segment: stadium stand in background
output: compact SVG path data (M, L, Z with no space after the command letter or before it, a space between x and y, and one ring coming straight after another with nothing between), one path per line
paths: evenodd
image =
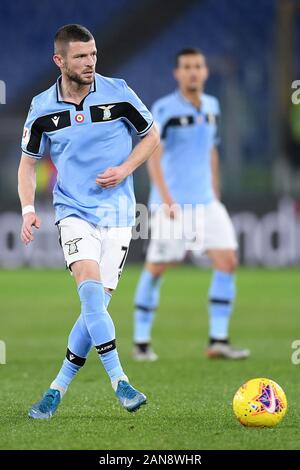
M20 153L19 143L23 125L32 96L51 85L57 77L57 71L51 59L53 34L64 23L76 22L84 24L94 33L99 51L97 71L106 75L124 78L140 95L148 106L159 97L171 91L176 87L171 75L176 51L185 46L199 46L207 56L211 72L207 92L219 96L222 107L221 134L221 163L223 179L223 197L231 210L237 214L236 223L247 236L258 239L259 253L264 251L263 237L272 238L270 259L274 258L279 245L280 231L284 221L292 214L296 237L299 224L296 200L299 195L299 147L297 127L299 113L290 112L291 81L297 78L299 67L295 52L300 40L299 1L258 0L255 4L236 0L178 0L161 2L156 0L113 0L109 2L91 2L45 0L41 9L34 0L0 3L0 16L7 19L0 31L1 44L7 44L2 53L0 79L7 83L7 104L0 107L1 122L0 133L1 147L0 212L19 210L16 188L16 174ZM53 168L46 162L39 170L39 199L51 211L50 189L53 178ZM142 167L135 177L137 200L146 202L148 182L146 171ZM300 262L300 254L297 246L291 254L284 253L279 264L292 264ZM258 255L243 254L242 261L265 264ZM253 228L257 224L258 235L249 234L248 226ZM141 246L130 255L136 259ZM270 214L274 210L276 215L272 218Z

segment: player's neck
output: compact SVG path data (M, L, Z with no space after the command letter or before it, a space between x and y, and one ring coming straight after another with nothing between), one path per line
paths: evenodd
M202 90L198 90L192 91L184 89L180 89L180 91L184 98L197 108L200 108L201 104L201 102Z
M60 86L60 90L62 97L64 101L70 101L79 104L85 96L89 93L91 85L89 84L85 85L81 85L71 80L64 76L63 75L61 81Z

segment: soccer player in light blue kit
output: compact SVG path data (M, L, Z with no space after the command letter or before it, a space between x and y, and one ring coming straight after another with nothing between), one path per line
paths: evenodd
M151 212L151 238L147 251L146 262L137 287L135 298L134 333L134 357L138 360L154 361L158 358L151 346L151 330L159 300L162 275L171 264L182 261L187 251L204 252L210 257L213 267L213 272L209 294L209 309L210 321L209 342L207 353L208 357L222 357L234 359L248 358L249 350L233 348L229 341L228 327L235 297L235 271L237 264L236 248L237 244L234 229L225 207L220 201L218 170L218 120L220 112L218 100L214 97L204 93L204 85L209 74L204 55L198 49L190 48L181 51L177 54L174 74L179 86L177 90L155 102L152 111L154 119L160 130L162 143L148 162L148 166L152 185L149 204Z
M81 303L81 313L69 335L67 353L60 371L40 401L33 405L29 412L30 418L45 419L52 417L69 385L85 362L91 347L95 346L101 361L111 381L112 386L122 406L129 411L135 411L146 402L146 396L131 386L121 366L116 347L114 324L107 310L112 291L116 288L126 257L131 237L132 226L135 222L135 202L132 178L132 172L152 154L159 142L159 136L153 125L152 116L137 96L127 85L124 80L108 78L95 73L97 54L94 38L88 30L80 25L66 25L56 33L54 59L61 72L56 84L34 98L25 124L22 143L22 154L19 170L19 194L22 207L23 221L21 237L26 245L33 240L32 227L39 228L41 222L34 209L35 182L35 164L48 151L57 170L57 180L53 195L56 219L66 263L75 279ZM143 138L132 151L132 131Z

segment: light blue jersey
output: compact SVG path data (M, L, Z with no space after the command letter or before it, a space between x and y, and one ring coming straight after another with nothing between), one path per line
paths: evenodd
M198 109L185 99L179 91L175 92L164 97L155 102L152 109L154 120L159 128L164 147L161 163L164 177L169 191L175 202L181 205L188 204L194 205L199 204L208 204L215 198L212 185L211 160L211 152L214 145L218 143L217 129L217 120L220 114L219 103L215 97L205 94L201 94L201 107ZM152 185L149 204L161 204L161 199L157 188Z
M57 170L57 180L53 193L53 201L56 213L56 222L68 216L77 216L94 224L107 227L116 226L132 226L135 222L135 201L132 174L114 188L103 189L96 184L96 176L108 168L122 164L128 157L132 149L132 130L139 136L145 136L153 124L152 115L133 91L129 88L124 80L109 78L97 74L89 93L79 105L63 101L60 91L60 80L47 90L33 98L30 110L25 125L22 143L22 151L29 156L38 159L42 158L45 154L49 154Z

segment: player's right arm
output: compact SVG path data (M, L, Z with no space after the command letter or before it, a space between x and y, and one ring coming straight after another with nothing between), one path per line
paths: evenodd
M22 210L27 207L31 206L34 207L34 203L36 184L36 164L37 160L28 156L24 153L22 153L18 171L18 192L21 204ZM23 221L21 231L21 240L26 244L30 243L34 239L33 234L32 227L40 228L41 223L40 219L33 210L23 215Z
M47 137L39 123L40 119L43 117L43 113L39 107L38 101L35 96L32 101L26 120L24 128L21 146L22 152L18 173L18 192L22 208L23 222L21 232L21 238L24 243L27 244L33 241L33 233L32 226L39 228L41 223L39 218L34 211L34 203L36 183L36 163L45 155L48 141Z
M151 180L158 190L163 203L165 206L165 211L169 217L174 218L175 214L175 202L172 197L170 193L166 184L161 165L161 157L163 153L163 144L161 143L154 152L147 162L148 169L149 175Z
M164 207L166 215L172 218L176 217L176 204L170 192L166 183L161 164L161 160L164 150L163 130L166 123L169 118L167 111L168 107L159 100L152 106L152 112L155 124L161 135L161 140L160 144L147 162L149 176L153 184L154 184L158 191Z

